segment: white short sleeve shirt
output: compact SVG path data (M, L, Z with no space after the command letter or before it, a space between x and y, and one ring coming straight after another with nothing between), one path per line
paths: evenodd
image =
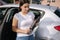
M22 12L17 13L14 15L14 19L15 17L18 21L18 28L25 30L26 29L30 27L31 27L32 23L33 25L35 14L34 16L33 12L30 11L30 12L27 13L29 14L23 15ZM20 36L18 37L23 36L28 36L34 34L31 32L32 33L28 34L17 33L17 36Z

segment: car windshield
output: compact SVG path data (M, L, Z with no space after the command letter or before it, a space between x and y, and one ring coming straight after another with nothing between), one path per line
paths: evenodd
M6 8L0 8L0 26L5 16L5 12Z
M60 9L57 9L54 13L60 18Z

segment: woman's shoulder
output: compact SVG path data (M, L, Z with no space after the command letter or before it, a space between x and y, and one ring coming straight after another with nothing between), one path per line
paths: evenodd
M18 13L14 14L15 17L15 15L18 16L19 15L19 11Z
M19 17L19 12L15 14L14 13L14 18L18 19Z
M14 15L15 16L19 17L21 12L19 12Z
M29 15L31 15L35 17L34 13L31 11L29 11Z

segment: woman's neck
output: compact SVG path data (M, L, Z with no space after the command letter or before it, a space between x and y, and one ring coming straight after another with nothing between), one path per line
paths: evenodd
M28 13L21 11L22 14L25 15Z

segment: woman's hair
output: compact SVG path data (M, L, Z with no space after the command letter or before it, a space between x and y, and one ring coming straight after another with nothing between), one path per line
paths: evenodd
M21 7L22 6L26 3L30 4L29 0L20 0L20 2L19 7ZM22 10L19 8L20 12Z
M18 1L20 0L16 0L14 1Z

